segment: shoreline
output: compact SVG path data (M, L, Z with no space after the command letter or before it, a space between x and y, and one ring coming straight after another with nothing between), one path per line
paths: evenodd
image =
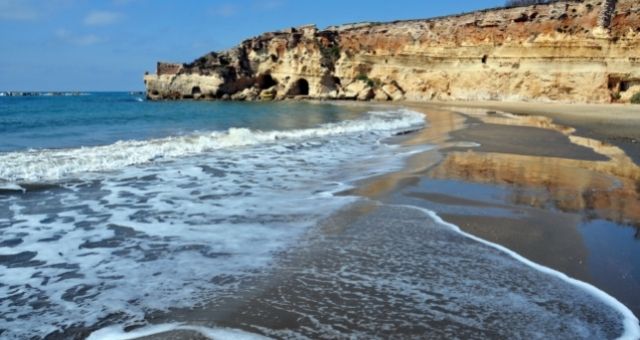
M554 123L571 127L575 129L574 135L598 140L612 144L623 150L636 164L640 166L640 105L628 104L577 104L522 102L464 101L438 102L414 103L409 102L406 104L429 107L448 108L470 108L503 111L516 115L531 116L540 116L550 118Z
M571 127L540 116L503 114L476 108L452 107L448 104L413 104L408 106L427 114L431 129L440 131L438 136L413 136L413 143L435 142L441 144L437 149L427 152L432 163L428 164L423 160L411 160L407 170L379 179L365 180L353 193L390 202L410 200L412 204L435 211L447 222L453 222L466 232L486 240L506 247L536 262L595 285L622 300L636 314L640 313L640 300L634 297L633 289L624 289L625 285L640 287L640 274L633 275L607 277L607 270L590 268L594 257L603 256L605 249L596 249L591 245L579 246L587 236L582 230L591 223L609 223L620 226L632 238L623 242L630 247L629 253L608 256L604 263L630 256L638 262L638 246L633 244L634 232L637 239L640 234L640 205L638 201L639 190L633 182L640 183L640 168L620 149L594 139L578 137ZM584 196L591 191L599 193L594 195L632 202L625 208L611 201L609 208L602 205L601 199L590 197L598 202L584 202L571 206L576 194ZM555 154L545 154L537 149L528 136L537 138L542 146L552 147ZM615 192L611 178L626 178L622 185L628 189ZM625 117L625 123L640 126L640 117ZM466 142L479 143L479 147L459 146ZM518 216L511 216L503 211L516 211ZM556 133L556 139L549 140L549 133ZM502 211L493 214L482 212L493 210ZM603 232L618 232L610 227ZM459 117L457 123L452 123L454 115ZM475 196L462 194L468 192L476 192ZM426 164L421 171L417 164ZM616 268L625 264L617 263Z
M612 184L611 176L629 176L637 173L637 166L624 155L586 140L572 140L570 131L537 117L516 117L506 114L475 111L462 114L439 108L415 106L408 109L426 113L428 118L426 129L392 137L390 143L413 145L432 145L432 149L409 156L401 169L356 182L354 188L344 194L364 197L364 203L348 207L315 228L314 236L335 238L335 242L343 241L353 223L361 218L379 223L371 213L372 206L367 197L388 206L405 204L422 211L432 211L446 224L453 223L472 240L481 239L507 255L520 254L526 259L594 286L605 294L621 301L631 313L639 313L629 302L597 281L586 262L594 249L581 241L580 224L584 214L590 213L586 207L554 207L547 212L549 202L566 201L573 196L565 192L539 192L540 182L562 187L575 186L582 191L592 187L601 192ZM294 312L276 308L277 314L265 322L246 309L271 310L270 301L306 303L305 293L293 300L281 300L280 293L294 299L297 289L306 292L295 272L289 272L289 265L307 267L327 265L314 259L326 252L324 247L307 250L304 242L291 250L266 281L258 283L247 296L234 297L231 304L220 302L187 310L174 310L145 318L150 322L161 325L179 322L173 330L152 334L153 338L179 336L194 329L180 329L180 321L190 326L220 327L269 334L260 325L267 323L267 327L295 329L301 325ZM547 145L553 146L553 154L546 154L543 149L527 148L529 137L547 139ZM522 177L512 168L521 163L534 178ZM551 168L552 177L539 178L548 166L559 162L559 168ZM509 145L493 139L493 145L486 143L487 137L514 141ZM626 314L626 329L636 330L638 325L630 323ZM522 195L514 199L514 186ZM387 224L383 229L389 232L395 226ZM561 224L546 226L544 222ZM183 336L196 336L191 332ZM596 255L604 253L596 249ZM626 189L629 183L621 185Z
M550 142L556 146L555 154L550 157L525 148L482 149L481 142L464 140L470 135L456 135L455 131L470 130L477 126L492 125L490 130L471 136L480 139L496 131L496 120L504 119L506 123L518 117L486 115L494 124L484 122L475 114L466 115L442 110L424 112L428 115L428 124L425 129L408 134L391 137L390 143L414 145L434 144L433 149L410 156L402 169L355 182L355 187L342 194L364 198L358 203L344 208L319 224L311 234L312 243L303 242L292 249L290 254L286 254L270 279L261 282L256 290L245 297L237 298L243 302L230 307L226 304L208 306L198 310L176 311L153 320L161 325L171 322L178 322L176 327L165 332L155 333L153 337L170 338L181 334L180 323L184 322L189 325L222 327L275 336L282 333L268 333L270 327L295 330L306 322L292 316L297 315L296 306L309 301L295 292L309 292L306 284L315 284L318 280L305 281L293 268L323 268L324 259L334 253L325 248L343 242L354 242L353 228L365 221L382 227L376 227L392 234L397 225L387 225L376 211L397 207L405 214L412 210L426 215L423 222L427 231L432 220L445 226L476 243L493 248L534 270L549 276L549 280L559 279L595 298L593 302L604 303L621 315L626 332L620 336L631 338L638 335L640 327L631 307L606 289L598 285L585 263L575 262L580 258L587 259L589 248L585 245L579 246L580 235L576 230L576 213L553 211L544 214L545 207L509 201L507 195L500 195L486 188L497 187L504 193L509 190L502 184L476 183L459 179L445 179L438 176L438 168L447 164L449 155L501 154L520 162L527 157L567 162L569 168L595 163L617 162L606 157L600 157L587 147L575 144L565 135L551 127L544 129L538 127L522 130L520 125L531 124L530 118L526 122L516 122L515 137L520 137L524 134L547 137L553 132L557 137ZM282 301L287 301L265 322L259 315L248 314L245 309L270 310L269 301ZM540 231L540 221L561 222L563 227L544 228L546 234L537 239L530 237ZM509 235L503 227L510 224L509 229L519 224L518 235L512 239L496 239L496 235ZM475 229L467 223L483 224L488 221L493 222L484 229ZM522 183L520 190L535 190L535 183ZM566 260L564 255L573 250L578 250ZM443 182L449 181L439 190L432 190ZM478 211L485 213L485 218L479 218ZM366 227L367 233L378 233ZM505 124L504 131L514 126ZM358 251L367 250L356 245ZM507 139L514 136L500 136ZM322 300L314 302L323 305ZM343 310L346 316L350 311Z

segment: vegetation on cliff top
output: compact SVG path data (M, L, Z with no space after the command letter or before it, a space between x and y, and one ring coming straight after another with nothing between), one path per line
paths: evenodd
M506 7L514 7L527 6L539 4L547 4L555 2L564 1L562 0L507 0L505 4Z

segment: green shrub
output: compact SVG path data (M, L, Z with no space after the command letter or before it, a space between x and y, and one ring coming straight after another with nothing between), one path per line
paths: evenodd
M341 52L341 51L339 46L334 46L330 48L330 55L335 59L333 60L337 60L340 58Z
M375 82L366 75L364 74L359 74L356 78L356 80L366 82L369 87L375 87Z
M621 94L617 92L612 94L612 99L615 101L617 101L621 99Z
M335 62L340 59L341 54L341 50L339 45L335 45L328 47L323 45L321 42L317 41L318 46L322 57L322 65L328 67L333 70Z
M631 97L631 98L630 102L634 104L640 104L640 92L639 92L635 94Z

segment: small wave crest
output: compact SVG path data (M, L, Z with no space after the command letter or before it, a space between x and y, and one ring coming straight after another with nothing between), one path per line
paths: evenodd
M120 141L110 145L69 149L55 149L33 150L0 154L0 182L11 183L26 183L55 181L68 178L81 173L111 171L130 166L159 161L165 161L220 149L261 145L283 141L295 141L326 138L333 136L356 134L379 134L383 137L399 131L424 125L424 116L419 113L404 109L384 112L370 112L361 119L321 125L315 128L279 131L256 131L244 128L232 128L226 131L220 131L139 141Z
M193 326L181 324L164 324L160 325L149 326L128 332L124 331L123 326L114 326L101 329L92 333L87 340L123 340L134 339L142 337L148 337L157 336L164 333L179 331L185 331L194 332L201 336L211 339L224 339L247 340L263 340L268 338L255 334L233 329L219 328L215 329L199 326Z
M563 273L546 266L536 263L526 258L512 250L501 245L486 240L463 231L460 227L451 223L444 221L436 212L416 206L406 205L400 205L396 206L420 211L437 223L444 226L465 237L495 249L537 271L557 278L577 288L586 292L610 307L618 313L621 317L624 330L622 334L617 339L623 340L640 339L640 326L637 318L629 308L612 296L592 285L586 282L575 279Z

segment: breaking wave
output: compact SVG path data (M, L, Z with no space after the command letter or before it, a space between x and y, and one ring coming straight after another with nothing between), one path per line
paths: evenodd
M0 154L0 182L17 183L24 183L54 181L65 179L81 173L117 170L129 166L161 161L166 161L220 149L275 143L283 141L296 141L362 133L380 134L417 127L425 123L423 114L403 109L393 111L368 113L363 119L324 124L315 128L279 131L255 131L244 128L231 128L226 131L216 131L140 141L120 141L109 145L68 149L55 149L33 150Z

